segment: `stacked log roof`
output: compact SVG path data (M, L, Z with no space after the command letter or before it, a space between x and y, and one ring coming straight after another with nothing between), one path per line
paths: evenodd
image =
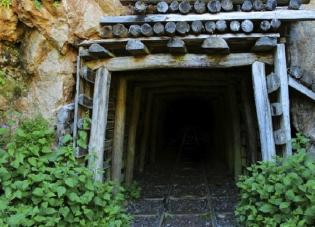
M118 16L106 16L102 17L100 23L102 40L83 41L80 46L88 47L92 44L97 44L106 50L102 56L111 57L117 55L137 55L153 53L162 53L166 52L177 53L220 53L258 51L269 51L270 47L264 48L267 44L273 46L278 42L280 37L284 32L283 25L290 21L307 20L315 20L315 11L311 10L303 10L302 3L308 3L310 0L213 0L207 1L201 0L165 1L149 0L145 1L123 0L122 2L132 8L132 15ZM216 51L211 51L209 45L211 41L226 47L219 51L218 48L212 47ZM93 59L86 49L82 56ZM174 44L182 46L175 48L171 46ZM100 55L91 54L99 57Z

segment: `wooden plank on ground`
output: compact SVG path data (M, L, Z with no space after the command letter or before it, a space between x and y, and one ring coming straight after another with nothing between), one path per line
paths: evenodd
M117 183L121 182L122 173L121 175L123 160L124 141L125 133L125 129L126 107L126 100L127 86L127 82L125 78L120 78L119 81L118 85L116 101L115 116L115 121L113 141L112 160L112 180Z
M283 153L286 156L292 155L291 135L290 116L290 104L289 100L288 83L287 66L286 61L285 48L284 44L278 44L275 53L275 62L274 69L275 67L275 72L278 76L280 80L280 88L278 98L278 102L281 103L282 107L282 116L280 119L280 128L285 131L286 140L286 144L282 147Z
M222 55L209 55L201 54L203 55L193 54L186 54L182 56L176 56L169 54L153 54L141 57L118 57L110 59L105 59L87 63L90 68L97 68L103 65L110 71L127 71L134 70L157 69L180 68L194 68L198 69L207 68L224 68L237 67L248 66L252 64L256 61L260 61L270 65L273 64L273 55L265 53L264 54L242 53L234 53L236 54Z
M303 94L309 98L315 101L315 92L314 92L290 76L289 77L289 86L293 88L299 92Z
M265 64L261 62L255 62L252 66L252 79L253 83L254 93L258 123L259 128L260 140L261 146L262 160L272 160L276 153L275 150L275 144L273 135L273 131L271 113L270 104L268 96L266 81L265 68Z
M109 99L109 95L111 76L110 72L106 68L102 67L96 71L96 76L94 89L93 104L93 112L92 116L90 136L89 147L89 167L93 172L95 181L103 181L103 175L104 151L105 135L107 123L108 107Z
M282 21L302 21L315 20L315 10L291 10L279 9L274 11L248 12L242 12L238 11L213 14L208 13L204 14L190 14L186 15L172 14L151 14L142 16L140 15L118 16L103 16L100 21L101 25L126 24L146 23L163 22L174 22L185 21L189 22L194 21L214 21L223 20L227 21L236 20L271 20L276 18Z

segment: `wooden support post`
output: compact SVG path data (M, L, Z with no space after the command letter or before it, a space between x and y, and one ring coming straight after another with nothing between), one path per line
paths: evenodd
M150 140L151 142L150 163L154 163L156 159L157 142L158 130L159 116L160 106L157 99L155 99L154 104L154 109L152 112L153 116L152 117L152 132Z
M104 151L105 135L107 123L108 107L109 99L109 95L111 76L109 71L106 68L102 67L96 71L96 76L94 89L93 106L93 112L92 117L90 137L89 146L89 167L93 172L95 181L103 181L103 173Z
M247 144L249 152L251 152L251 162L254 163L258 161L257 156L258 149L257 147L256 126L255 120L253 117L254 110L253 112L251 103L250 96L248 91L247 80L243 79L241 83L241 96L244 112L245 118L244 116L246 130L247 132Z
M140 147L140 160L139 171L142 172L143 172L144 169L146 152L148 147L147 145L149 137L149 133L151 129L150 126L150 117L152 105L152 94L149 94L147 98L147 100L144 119L143 130L141 142Z
M238 105L238 100L235 98L237 97L236 90L234 86L235 85L229 85L228 90L229 112L231 113L232 139L232 155L234 170L233 168L234 176L234 177L236 181L241 174L242 172L241 147L241 143L240 126L240 109Z
M275 145L274 141L271 114L270 104L268 96L266 81L265 68L265 64L261 62L255 62L252 66L252 76L256 109L257 116L260 135L261 149L262 156L262 160L272 160L276 154L275 149Z
M275 53L275 63L274 68L275 66L275 72L278 76L280 80L280 87L278 99L278 102L282 104L282 116L280 120L280 127L285 133L286 141L285 145L282 148L283 154L286 156L292 155L291 136L290 115L289 98L288 85L288 81L287 68L286 61L285 48L284 44L278 44Z
M118 86L116 102L115 115L115 122L113 140L112 163L112 180L117 183L121 183L121 175L122 163L124 144L125 119L126 117L126 98L127 86L127 82L125 78L120 78Z
M132 110L131 117L129 125L128 139L127 154L126 176L126 185L131 185L133 179L134 165L135 156L136 142L137 131L139 118L141 99L141 89L140 87L136 87L134 91L132 106Z

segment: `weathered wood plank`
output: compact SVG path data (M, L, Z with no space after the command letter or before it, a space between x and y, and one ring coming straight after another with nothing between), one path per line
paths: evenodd
M256 110L258 122L260 137L261 146L262 160L272 160L276 154L275 149L275 144L273 134L273 129L271 116L271 112L267 89L265 75L265 64L261 62L255 62L252 66L252 77L256 107Z
M118 85L116 101L115 116L115 121L113 141L112 160L112 180L115 182L120 183L122 179L121 178L121 173L123 161L122 159L123 157L125 130L126 107L127 82L125 78L120 78L119 81Z
M129 125L128 138L127 154L126 175L126 183L127 185L131 185L133 179L134 165L135 156L136 142L137 130L139 118L141 99L141 89L140 87L136 87L134 91L132 106L132 111Z
M129 40L126 45L126 52L127 50L130 54L135 55L142 55L149 54L149 50L148 49L141 41L137 40Z
M302 21L315 20L315 10L300 10L296 11L280 9L279 10L273 11L249 12L233 12L213 14L190 14L186 15L170 14L165 15L161 14L152 14L144 16L135 15L125 16L106 16L102 17L100 23L103 25L111 25L120 23L123 24L144 23L161 22L172 22L185 21L187 22L199 20L200 21L213 21L224 20L228 21L235 20L271 20L275 18L281 21Z
M315 101L315 92L314 92L294 79L291 77L289 77L289 83L290 87L294 88L294 89L303 94L311 99Z
M152 106L152 96L150 93L147 97L146 106L145 106L143 130L142 136L140 144L140 155L139 172L143 172L144 168L147 150L148 148L149 136L151 128L150 125L150 118Z
M220 38L218 38L212 37L214 38L209 38L203 41L202 46L201 46L203 50L207 53L213 53L228 54L229 52L229 47L227 43L224 39Z
M103 181L103 176L104 168L103 170L104 156L104 149L105 137L107 121L108 107L109 99L109 95L111 76L109 71L106 68L102 67L96 71L96 76L94 89L93 104L93 110L91 126L89 145L89 160L88 167L93 171L95 181Z
M80 74L81 60L80 56L77 56L76 74L76 79L75 96L75 100L74 105L75 103L74 110L74 119L73 136L73 148L75 149L77 147L76 144L78 130L76 126L78 122L79 116L79 104L80 86ZM83 48L81 48L83 47L79 48L79 54ZM77 153L74 154L77 156Z
M279 33L270 33L266 34L262 33L253 33L249 34L239 33L231 34L233 33L227 33L223 34L213 34L189 35L181 37L181 36L175 37L184 41L188 44L198 44L208 38L221 38L228 42L241 42L245 40L248 41L254 41L262 37L267 37L276 39L280 37ZM133 40L133 38L120 38L118 39L111 39L89 40L83 41L79 46L88 46L93 43L97 43L106 47L110 47L112 49L124 47L128 41ZM172 37L163 36L161 37L139 37L136 39L144 43L149 46L151 45L158 46L164 46ZM174 24L174 34L176 27L175 29L176 24Z
M283 154L286 156L292 155L291 135L290 114L290 104L289 100L288 83L287 66L286 61L285 48L284 44L278 44L275 53L275 65L274 63L275 72L278 76L280 80L280 88L278 98L278 102L281 103L283 112L280 121L280 128L284 130L285 132L285 138L287 139L285 144L283 147Z
M271 73L271 74L267 76L266 80L268 93L271 93L277 91L280 87L280 80L279 76L275 73Z
M118 57L110 59L101 60L94 62L86 63L92 68L97 68L103 64L109 71L117 71L140 70L148 69L175 68L226 68L235 67L246 66L250 65L256 61L260 61L269 64L273 64L273 56L270 54L258 54L260 55L249 53L238 53L240 54L218 55L208 55L186 54L180 57L169 54L153 54L142 57Z
M282 112L282 107L281 103L272 103L271 106L271 114L273 117L280 116L282 115L283 111Z
M247 132L247 139L248 149L250 153L251 151L251 162L254 163L259 160L257 158L258 149L257 144L257 140L255 126L256 125L255 120L253 116L254 111L252 108L252 104L249 93L249 89L247 85L248 81L244 78L241 82L241 96L242 104L244 111L245 118L244 116L246 130Z
M93 102L92 98L89 97L83 94L80 94L78 97L78 104L88 109L92 109L93 107Z
M291 0L278 0L278 4L279 6L288 5L290 1ZM127 4L134 3L139 0L120 0L123 4ZM146 0L146 3L149 4L156 4L162 0ZM244 0L231 0L232 3L238 5L242 4ZM303 4L307 4L310 3L310 0L301 0L302 5ZM163 0L168 3L169 3L173 1L174 0ZM197 0L185 0L192 3L196 1ZM266 3L267 0L261 0L261 2Z

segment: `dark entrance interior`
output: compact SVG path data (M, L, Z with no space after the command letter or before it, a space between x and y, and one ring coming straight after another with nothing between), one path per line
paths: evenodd
M250 117L243 106L245 101L250 107L254 107L252 97L250 74L248 68L234 70L179 70L181 69L128 72L128 85L126 118L127 128L132 124L131 117L134 107L132 100L135 88L141 87L141 100L139 120L137 127L134 179L142 188L141 198L129 205L128 210L135 215L134 226L205 226L234 225L233 213L237 192L234 180L253 159L257 156L256 151L248 151L248 137L255 139L255 135L249 135L246 123L247 116L255 119L255 110L251 108ZM127 75L123 73L117 73L116 78ZM256 125L251 125L256 131ZM124 157L128 155L126 150Z

